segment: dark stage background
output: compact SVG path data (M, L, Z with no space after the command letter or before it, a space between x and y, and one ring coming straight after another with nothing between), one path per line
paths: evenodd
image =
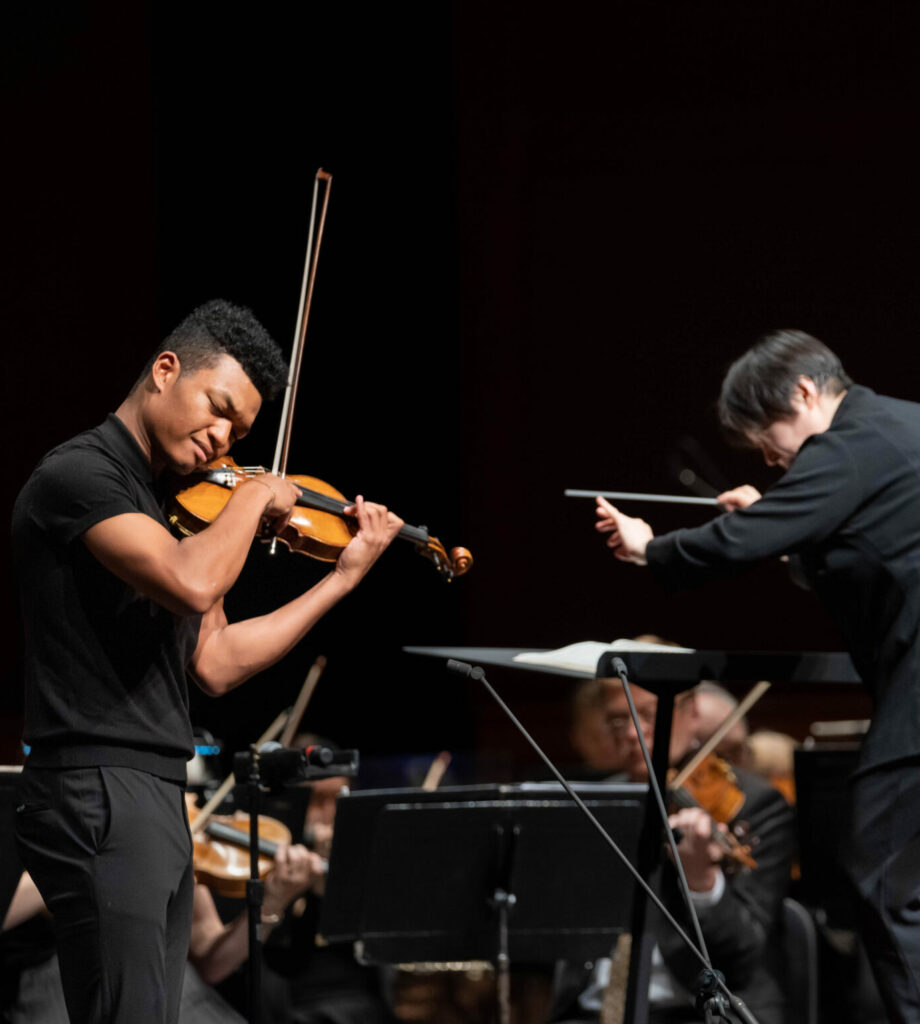
M855 379L902 398L920 399L914 352L917 334L918 126L917 14L914 4L646 2L552 6L504 3L260 6L79 3L6 11L2 59L5 160L5 512L41 454L114 409L156 342L194 305L217 294L250 305L287 350L293 335L313 173L321 165L335 175L290 467L384 502L477 558L472 574L446 588L411 550L392 550L361 587L274 670L217 703L195 696L194 718L235 747L250 741L294 695L317 653L330 659L307 723L366 754L481 750L498 773L502 758L527 759L484 698L438 667L400 654L402 644L486 644L545 647L652 631L698 647L838 648L839 638L811 597L789 585L780 564L688 596L664 599L645 572L613 562L593 533L591 504L562 499L564 486L678 491L675 473L694 444L712 463L711 482L768 484L770 471L719 441L711 409L726 365L763 328L800 326L837 348ZM318 563L256 549L228 605L232 616L265 611L320 576ZM495 679L541 740L565 759L565 684L517 673ZM810 719L866 711L855 692L774 692L754 718L796 730ZM3 725L7 758L20 731L21 682L15 606L10 585L4 591ZM267 410L239 460L271 462L277 412ZM644 508L658 531L700 521L702 512Z

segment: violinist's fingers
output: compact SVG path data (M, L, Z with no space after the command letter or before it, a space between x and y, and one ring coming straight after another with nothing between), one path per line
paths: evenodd
M359 527L357 534L340 554L337 563L337 571L349 577L354 585L366 573L404 525L402 520L384 506L376 503L366 501L361 494L355 498L354 511Z
M718 865L724 853L712 842L714 822L702 808L685 808L669 816L669 825L680 830L681 836L677 849L690 888L699 891L711 891L721 870Z
M298 844L288 847L287 861L285 868L285 874L288 880L304 888L309 883L311 876L311 853L302 845Z
M404 521L385 506L377 503L366 501L361 495L356 500L357 514L360 528L369 530L388 544L404 525Z
M326 871L326 865L323 859L318 853L311 851L307 851L307 869L309 880L311 884L320 879L324 878Z
M287 478L268 473L264 473L251 478L256 482L268 489L271 493L271 498L263 514L272 519L284 517L289 517L301 495L301 490Z
M669 816L669 823L672 828L679 828L684 838L678 848L681 853L687 852L711 863L717 863L724 858L724 849L712 840L714 831L728 832L726 826L717 822L702 808L685 808Z

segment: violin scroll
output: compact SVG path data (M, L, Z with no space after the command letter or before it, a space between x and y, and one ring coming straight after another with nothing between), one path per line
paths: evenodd
M424 557L428 558L435 566L440 574L448 581L464 574L470 569L473 563L473 556L468 549L461 547L454 547L448 553L441 542L436 537L428 537L427 541L422 541L417 544L416 550Z

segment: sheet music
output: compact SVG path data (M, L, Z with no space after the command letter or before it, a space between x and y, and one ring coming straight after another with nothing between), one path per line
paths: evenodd
M618 639L608 643L593 641L584 641L568 645L555 650L540 652L526 652L515 655L513 660L519 663L554 666L581 673L594 678L600 656L606 652L618 653L653 653L657 654L678 653L695 653L695 648L665 646L649 642L624 639Z

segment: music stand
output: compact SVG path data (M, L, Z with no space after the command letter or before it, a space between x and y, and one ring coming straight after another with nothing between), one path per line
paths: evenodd
M359 941L363 959L378 963L490 960L506 978L510 960L552 963L561 959L583 960L609 955L617 936L629 927L633 884L626 869L612 861L602 839L556 782L447 788L432 792L411 789L356 792L340 799L320 928L326 941ZM630 856L635 855L647 786L624 783L576 783L577 792Z

